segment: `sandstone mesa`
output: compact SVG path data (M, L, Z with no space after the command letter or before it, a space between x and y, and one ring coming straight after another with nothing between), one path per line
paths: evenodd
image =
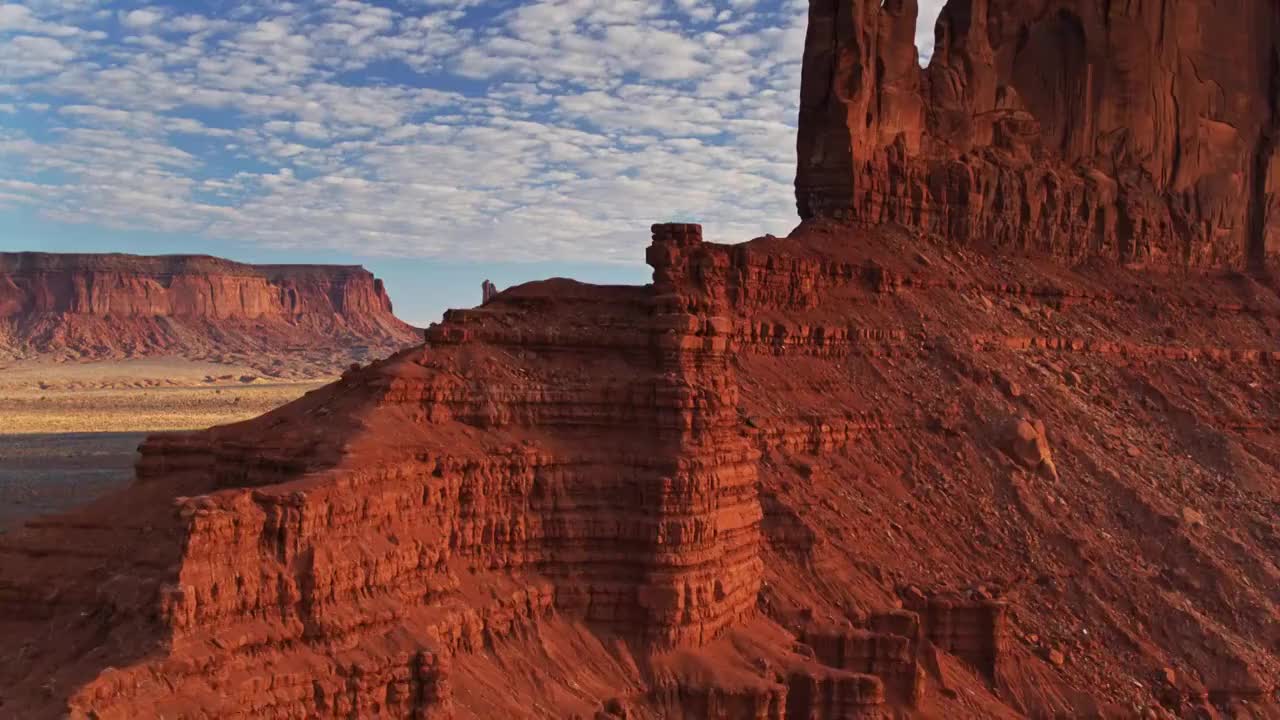
M361 267L310 265L250 265L208 256L141 256L117 254L55 254L50 253L0 253L0 353L11 358L38 357L85 360L170 356L209 358L234 354L262 359L309 351L329 352L333 370L350 363L350 349L359 347L381 356L412 344L417 331L395 317L383 283Z
M1280 717L1280 475L1280 295L1274 279L1274 151L1280 5L1242 0L952 0L942 14L937 59L921 72L912 45L916 5L906 0L812 0L804 69L797 197L803 222L793 233L729 246L705 241L698 225L653 225L650 286L591 286L557 278L507 289L427 330L426 344L345 374L342 380L248 423L147 439L130 489L0 537L0 717L454 717L711 718Z

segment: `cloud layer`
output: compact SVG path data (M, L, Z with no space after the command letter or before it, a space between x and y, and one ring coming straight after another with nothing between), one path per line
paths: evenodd
M635 261L650 222L671 219L702 221L715 236L732 241L793 225L794 126L807 3L802 0L431 0L238 3L230 13L221 2L131 6L88 0L31 0L22 4L0 4L0 209L31 208L52 219L115 228L154 230L269 245L373 254L483 260Z

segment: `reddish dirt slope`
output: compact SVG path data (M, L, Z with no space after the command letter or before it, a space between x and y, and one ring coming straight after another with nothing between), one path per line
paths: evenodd
M383 354L413 344L419 337L413 328L397 319L382 283L361 267L288 265L247 265L207 256L66 255L39 253L0 253L0 357L52 356L67 359L106 359L163 355L207 359L236 354L263 365L268 359L320 350L332 351L336 368L357 349Z
M1242 275L1085 266L1070 270L1034 257L990 258L885 228L872 233L814 221L792 234L731 247L703 243L695 226L655 226L653 286L600 288L558 279L515 288L430 330L429 344L363 369L284 408L244 424L148 440L134 487L86 508L0 538L0 717L79 717L579 717L701 718L1280 717L1280 527L1280 299L1274 287Z

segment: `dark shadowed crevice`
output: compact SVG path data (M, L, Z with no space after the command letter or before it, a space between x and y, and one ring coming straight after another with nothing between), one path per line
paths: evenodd
M1280 122L1280 80L1280 59L1274 51L1270 57L1269 91L1270 116L1259 134L1254 153L1248 214L1247 262L1249 271L1260 272L1265 270L1267 249L1266 244L1270 197L1268 182L1271 162L1276 150L1276 136L1277 126Z

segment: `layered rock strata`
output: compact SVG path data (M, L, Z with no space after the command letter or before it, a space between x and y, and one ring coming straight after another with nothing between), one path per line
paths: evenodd
M22 357L43 354L82 358L139 357L164 354L207 356L219 353L283 353L290 350L366 346L380 350L397 349L415 341L416 331L395 317L383 282L357 266L248 265L206 256L144 256L26 253L0 253L0 339L6 354Z
M71 516L39 521L0 540L0 718L179 716L198 708L209 717L532 717L865 718L908 715L960 717L1112 713L1134 706L1181 713L1270 706L1277 668L1264 638L1276 627L1273 504L1279 401L1266 383L1280 365L1266 338L1280 330L1280 302L1272 291L1209 275L1193 286L1129 273L1078 275L1051 268L990 266L986 260L922 248L896 233L861 239L843 226L810 226L792 236L730 246L703 242L697 226L658 225L648 255L655 282L645 288L597 287L559 280L516 287L429 330L428 345L346 374L340 382L254 421L198 433L153 436L143 447L135 486ZM1053 439L1059 477L1027 470L1006 452L1001 418L1035 414ZM1157 312L1196 318L1204 334L1175 338L1141 325ZM1073 384L1052 383L1024 368L1078 367ZM1025 344L1011 340L1048 334L1090 336L1084 343ZM1165 433L1127 434L1171 413L1180 419ZM1169 353L1229 338L1232 352ZM1212 479L1228 462L1243 494ZM1118 335L1135 342L1127 355L1102 351ZM1237 415L1210 446L1203 427ZM1147 477L1183 478L1175 488L1152 489ZM1149 685L1169 667L1176 685ZM1194 504L1193 526L1176 513Z
M425 345L344 374L340 381L249 423L148 439L132 487L65 516L44 518L0 539L0 717L534 717L822 720L903 717L1280 717L1274 637L1280 629L1280 376L1280 292L1265 276L1222 269L1268 254L1237 223L1241 212L1265 229L1266 172L1236 174L1237 154L1176 151L1178 169L1154 174L1154 155L1125 151L1100 164L1095 133L1130 106L1090 106L1090 117L1045 115L1063 102L1117 97L1109 63L1144 80L1169 66L1177 94L1194 75L1230 88L1213 58L1238 60L1243 84L1259 82L1272 5L1213 4L1245 29L1240 42L1216 55L1195 28L1222 29L1201 2L952 2L944 12L938 61L922 76L906 56L913 2L814 2L806 66L799 201L807 220L790 235L728 245L705 242L698 225L654 225L649 286L611 288L555 279L511 288L428 329ZM1264 138L1254 88L1228 102L1181 94L1175 119L1233 117L1232 130L1202 125L1223 148ZM1156 64L1121 54L1123 31L1159 50ZM1171 263L1062 263L1090 255ZM1009 77L997 114L984 88ZM1219 192L1219 184L1262 189L1242 199ZM974 246L1046 251L987 254ZM1102 133L1130 151L1140 141Z
M826 217L871 224L893 221L970 246L1039 251L1074 260L1095 256L1126 261L1261 268L1280 251L1280 214L1276 213L1280 166L1276 148L1280 117L1280 5L1252 0L1185 0L1117 3L1088 0L981 0L949 2L938 19L935 50L927 69L918 68L914 36L918 15L917 0L812 0L804 60L796 189L801 218Z

